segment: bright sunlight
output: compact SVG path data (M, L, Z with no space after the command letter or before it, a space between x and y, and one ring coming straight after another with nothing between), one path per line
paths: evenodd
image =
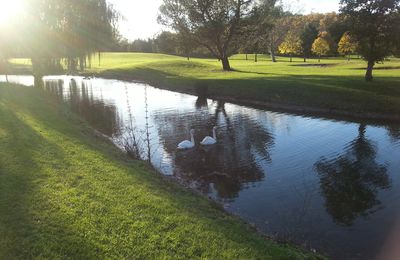
M4 5L0 9L0 26L2 26L6 25L14 19L19 19L17 18L21 15L24 8L23 0L14 0L12 1L6 1L8 2L1 4Z

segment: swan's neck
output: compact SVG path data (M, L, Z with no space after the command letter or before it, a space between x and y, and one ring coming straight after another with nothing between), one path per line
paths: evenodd
M214 128L213 131L213 137L216 141L217 139L216 134L216 130Z
M195 141L194 140L194 136L192 132L191 135L191 142L194 143Z

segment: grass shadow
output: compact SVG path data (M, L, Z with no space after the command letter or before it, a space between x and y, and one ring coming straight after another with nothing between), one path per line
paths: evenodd
M92 258L95 246L85 239L81 233L72 226L68 225L66 221L59 221L67 218L63 213L45 191L48 187L48 180L56 178L61 182L68 173L64 168L65 155L58 145L50 141L29 125L25 123L21 117L29 121L25 114L17 115L12 108L14 105L3 101L9 96L0 90L3 95L0 98L0 119L2 123L0 127L3 133L0 139L0 224L1 235L0 258L4 259L21 258L28 258L32 256L53 257L62 257L69 254L68 248L74 248L79 255Z

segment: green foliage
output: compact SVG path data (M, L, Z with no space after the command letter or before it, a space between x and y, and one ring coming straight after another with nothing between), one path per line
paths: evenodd
M232 43L233 37L237 35L239 24L243 17L249 10L253 0L210 1L208 0L196 0L192 1L182 0L163 0L163 4L160 8L159 22L167 26L184 35L187 35L199 44L205 47L217 58L222 61L223 70L231 70L228 58L228 53Z
M309 23L308 23L305 25L300 37L302 44L303 55L304 53L305 57L307 57L311 56L311 53L312 45L315 40L318 36L318 31L315 27L315 26Z
M90 128L61 104L39 89L7 85L2 83L0 89L0 259L127 259L131 258L146 259L310 259L318 257L287 246L281 246L260 236L252 229L236 218L228 215L207 200L188 191L179 185L166 180L140 162L129 160L113 145L101 137L96 136Z
M177 54L177 52L178 38L176 34L170 32L164 31L155 38L155 44L158 52L168 54Z
M240 24L238 36L234 38L236 47L237 45L238 52L243 53L258 53L266 51L268 49L267 47L270 42L270 34L275 22L273 19L276 15L277 11L275 6L276 2L275 0L264 0L259 5L255 5L249 15L243 18Z
M400 6L400 0L371 1L361 0L341 0L341 11L347 18L351 26L350 31L357 41L359 45L358 51L364 59L368 61L367 71L365 77L368 82L373 80L372 72L373 68L377 62L382 61L390 54L396 44L396 37L398 37L399 31L399 27L397 22Z

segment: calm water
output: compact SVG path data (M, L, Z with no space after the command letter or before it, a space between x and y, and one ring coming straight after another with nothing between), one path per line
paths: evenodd
M146 144L149 139L152 164L166 175L174 175L223 204L227 210L237 214L270 235L288 239L323 252L337 259L361 258L371 259L381 250L394 226L399 223L400 179L400 125L375 125L286 114L257 109L211 100L203 100L193 96L158 89L147 85L113 80L60 77L45 77L45 88L61 101L70 104L73 110L80 114L95 128L112 139L119 145L130 136L132 124L144 157L148 154ZM213 125L217 126L218 145L206 149L199 147L191 151L177 151L176 145L181 141L189 138L189 129L195 129L195 139L198 144L205 135L210 135ZM9 80L27 85L33 85L33 77L13 77ZM145 137L147 128L149 133L149 138Z

